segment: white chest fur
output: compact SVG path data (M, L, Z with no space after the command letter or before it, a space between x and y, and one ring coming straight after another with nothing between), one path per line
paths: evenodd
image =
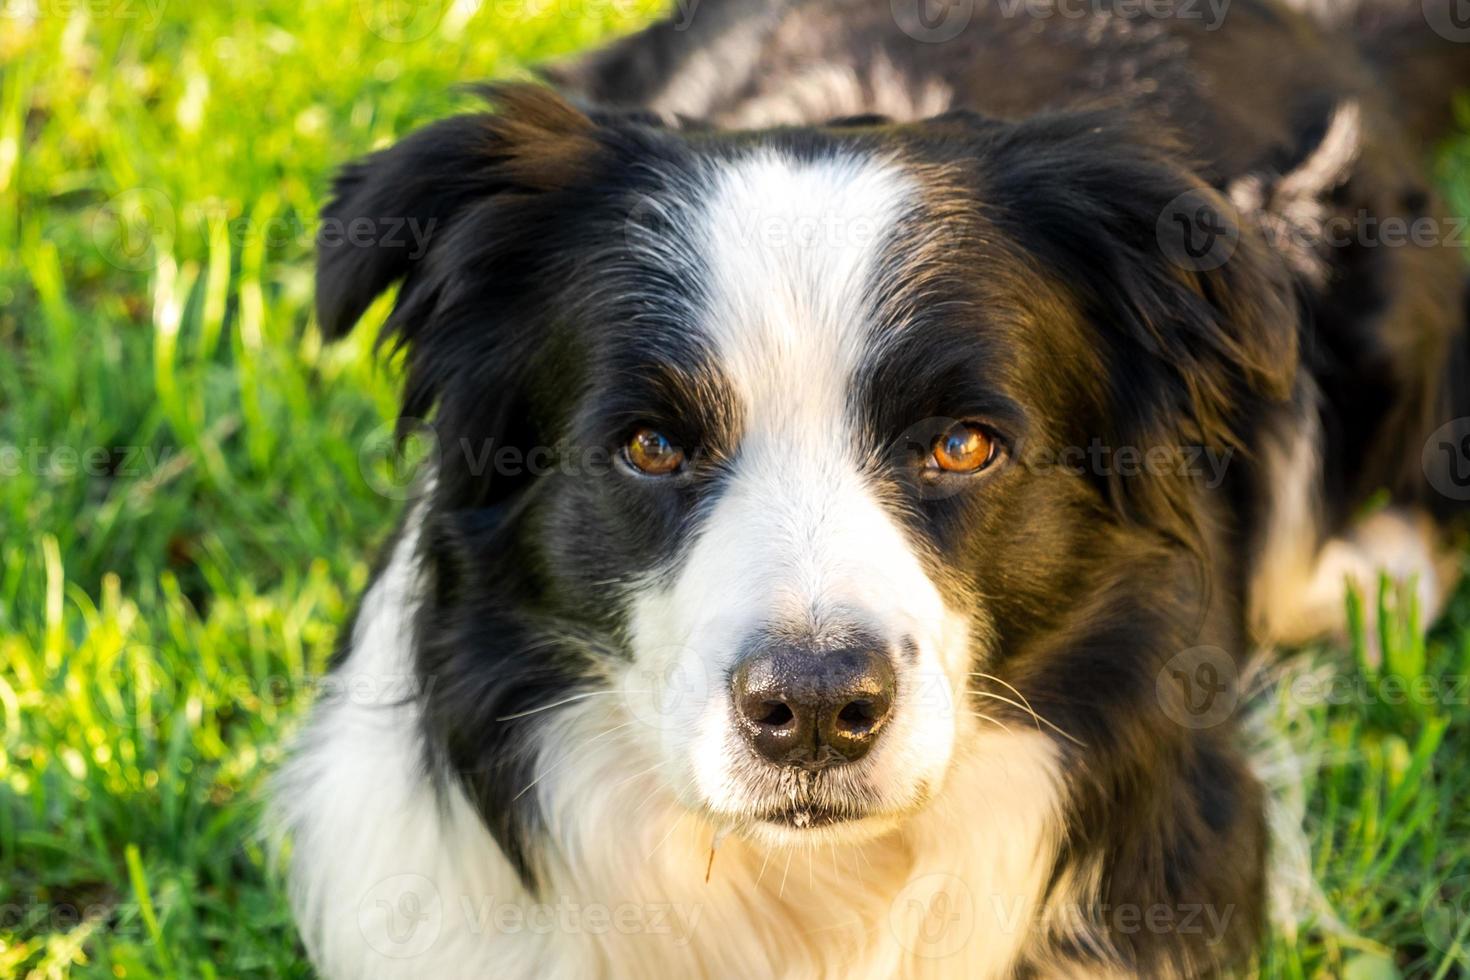
M540 895L529 895L457 787L441 799L424 771L415 706L399 703L408 684L415 535L406 533L388 569L367 596L333 696L319 705L273 795L276 824L291 840L290 879L297 918L314 960L331 977L908 977L1003 977L1037 927L1038 904L1057 846L1060 779L1052 746L1037 733L966 737L943 789L925 810L890 835L859 845L821 842L810 848L764 851L733 835L721 843L706 881L715 828L677 805L638 748L635 730L619 726L617 698L591 698L567 705L545 729L535 787L547 824L536 853L544 870Z

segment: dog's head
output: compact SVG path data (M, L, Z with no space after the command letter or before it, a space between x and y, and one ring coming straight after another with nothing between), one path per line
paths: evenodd
M496 89L497 112L443 120L346 171L326 212L319 271L319 319L329 336L344 334L379 294L402 281L384 333L407 354L406 418L432 417L438 450L422 541L429 583L416 646L430 739L516 860L525 786L538 778L534 734L566 706L613 692L633 741L684 805L766 840L873 833L904 819L942 786L959 740L978 724L966 691L994 682L997 718L1023 707L1022 679L1046 676L1031 651L1076 601L1122 534L1188 550L1198 538L1196 474L1149 451L1232 446L1241 412L1287 393L1295 366L1295 323L1284 286L1249 233L1222 225L1235 250L1223 263L1171 250L1205 218L1177 202L1220 203L1168 150L1086 115L1009 124L960 113L906 126L855 123L754 134L673 131L643 117L584 114L540 88Z

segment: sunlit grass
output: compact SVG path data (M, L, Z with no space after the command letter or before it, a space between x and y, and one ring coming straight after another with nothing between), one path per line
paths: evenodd
M658 4L645 0L558 0L427 5L355 0L191 4L122 0L110 4L0 3L0 976L304 976L307 972L280 893L267 874L255 823L259 792L283 734L300 715L398 504L373 491L361 449L395 412L395 374L370 356L370 330L327 350L311 327L311 231L332 167L464 102L456 84L515 72L638 23ZM1314 761L1307 770L1317 870L1348 933L1306 929L1300 942L1276 941L1265 965L1273 976L1335 975L1394 962L1403 973L1447 976L1470 966L1463 944L1470 879L1470 764L1463 694L1405 708L1362 699L1292 713ZM1446 692L1470 670L1470 610L1465 603L1425 650L1394 633L1390 669L1440 678ZM1376 670L1339 651L1341 669L1370 676Z

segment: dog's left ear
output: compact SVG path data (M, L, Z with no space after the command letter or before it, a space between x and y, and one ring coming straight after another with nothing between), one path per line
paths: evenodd
M405 382L398 426L400 435L429 419L442 446L467 438L476 445L529 447L544 444L525 408L529 370L548 334L536 315L536 297L560 280L548 271L565 247L553 230L606 147L600 125L546 88L507 84L484 90L496 112L459 115L430 125L344 169L322 214L318 239L317 302L319 324L328 339L346 335L377 296L402 283L379 339L405 352ZM464 507L505 500L532 481L530 472L498 473L461 453L442 453L435 470L438 490Z
M594 122L548 89L526 84L489 85L481 91L497 111L456 116L426 126L394 145L345 167L335 181L332 198L322 211L317 243L317 313L323 331L332 340L347 334L375 298L401 279L408 294L418 286L415 275L464 218L495 197L552 191L574 180L583 162L597 151Z
M1119 128L1112 116L1069 114L991 128L990 168L982 194L999 221L1072 293L1089 329L1101 333L1106 391L1097 435L1117 447L1217 447L1248 451L1249 429L1263 406L1291 398L1297 379L1299 314L1290 272L1255 227L1242 221L1227 200L1195 175L1175 148L1155 137ZM1129 517L1170 521L1183 506L1180 487L1147 480L1124 481L1109 479L1113 499Z

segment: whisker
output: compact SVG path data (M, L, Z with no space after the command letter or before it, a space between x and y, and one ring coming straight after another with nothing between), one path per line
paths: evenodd
M686 809L671 825L669 829L655 846L645 857L645 861L650 860L670 837L674 832L690 814Z
M1038 722L1045 725L1054 731L1081 747L1087 747L1084 743L1034 710L1028 699L1017 689L1012 685L997 677L981 672L971 672L971 675L994 681L1012 691L1023 702L1025 710ZM967 693L977 694L1010 703L1017 707L1023 707L1003 697L989 692L975 691L967 689Z
M629 721L602 732L590 738L575 749L568 752L566 756L553 766L537 775L530 783L512 798L512 802L517 800L547 776L563 767L588 746L597 741L620 730L627 728L637 722Z
M990 716L977 711L972 711L971 714L980 719L991 722L999 727L1008 734L1015 734L1010 728L998 720Z
M645 809L650 802L657 798L662 787L661 785L656 785L634 811L631 816L636 817ZM684 785L678 793L672 794L675 800L686 790L695 785L697 777L691 777Z
M632 816L637 816L659 793L662 788L660 785L655 784L645 796L638 806L633 810Z
M858 864L858 859L855 853L861 848L861 844L852 846L847 849L850 863L853 869L854 877L861 879L861 870Z
M818 926L800 933L805 936L818 935L839 930L850 929L864 929L866 925L860 916L855 916L852 920L836 922L825 926Z
M1021 691L1006 681L994 675L978 671L972 671L970 675L994 682L1001 685L1009 690L1017 696L1025 705L1026 709L1036 716L1036 714L1029 701Z
M772 850L768 847L759 873L755 883L755 888L759 888L771 856Z
M584 692L541 706L503 716L497 717L494 721L501 722L517 719L593 697L620 694L647 694L651 692L645 690L639 691L601 690L597 691Z
M638 771L614 784L611 789L615 790L636 779L654 772L659 769L661 764L657 763L645 769Z
M1025 708L1022 704L1012 699L1003 696L988 692L969 689L967 688L964 693L975 696L990 698L1010 705L1019 709L1028 711L1032 718L1038 732L1041 731L1039 715L1038 717L1035 712Z
M778 900L784 897L784 889L789 871L794 849L788 849L788 855L783 874L781 885L778 891Z

